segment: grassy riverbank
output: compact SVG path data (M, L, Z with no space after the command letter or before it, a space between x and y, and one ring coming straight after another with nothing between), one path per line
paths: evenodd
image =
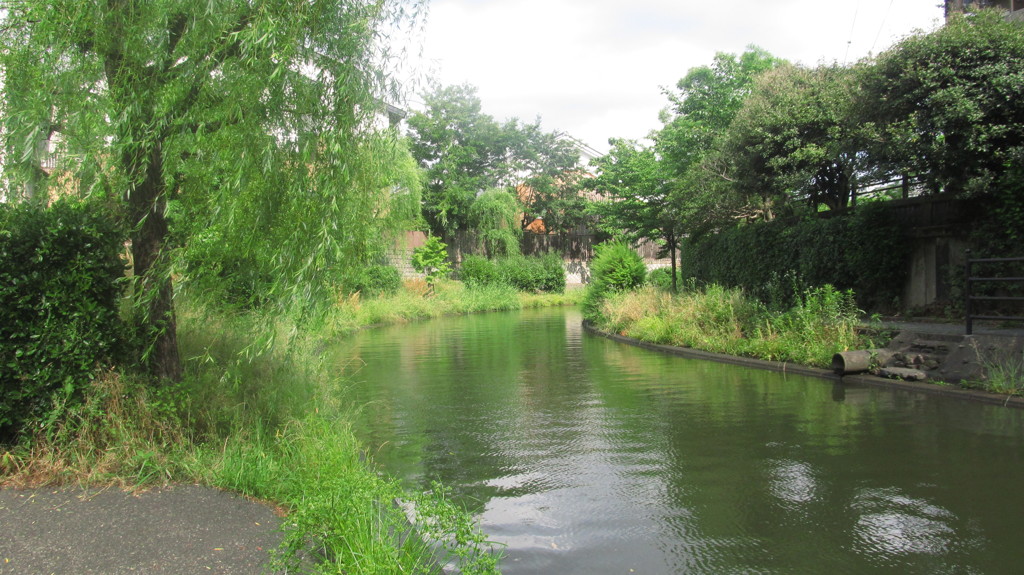
M358 294L341 297L325 318L325 329L337 334L350 332L370 325L401 323L444 316L489 311L505 311L536 307L544 307L576 304L583 294L583 290L569 290L564 293L522 293L506 285L492 285L469 287L458 281L439 280L432 289L424 282L416 280L406 281L404 288L395 294L363 300Z
M815 367L828 367L835 352L871 346L857 331L858 313L851 294L837 291L829 286L809 290L797 296L793 306L783 311L772 311L740 290L711 285L705 289L686 289L675 295L652 286L609 295L601 304L601 316L596 323L599 328L643 341L776 361L792 362Z
M157 387L113 371L103 373L87 387L83 404L68 409L60 421L44 425L37 435L0 455L2 482L11 485L66 484L113 484L134 489L174 482L198 482L226 488L279 505L287 512L290 527L281 561L288 562L304 553L325 558L330 568L348 573L425 572L439 551L460 558L464 573L495 573L498 557L474 525L471 516L447 500L441 487L431 493L405 493L396 481L376 473L351 430L351 410L358 407L346 403L341 369L324 363L322 350L331 340L368 325L402 322L453 314L573 303L578 293L545 295L521 294L507 288L468 288L457 282L440 282L432 292L415 281L397 294L374 299L342 298L322 314L298 319L267 314L230 313L205 307L199 299L184 294L178 300L179 340L187 377L180 385ZM430 525L430 540L408 536L407 509L416 509L420 523ZM413 503L404 510L391 503L399 499Z

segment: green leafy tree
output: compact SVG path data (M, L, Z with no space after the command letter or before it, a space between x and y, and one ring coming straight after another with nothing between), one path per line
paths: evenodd
M579 155L570 141L542 130L539 120L529 125L513 119L501 123L483 112L475 87L463 85L440 88L424 96L425 110L411 114L408 120L411 131L411 151L427 173L423 199L423 213L433 233L450 238L457 231L473 228L471 207L479 195L490 189L505 189L513 191L521 184L533 191L527 195L529 215L551 218L562 226L562 220L571 218L571 207L560 203L567 195L567 183L571 180L562 177L577 167Z
M1024 90L1024 34L1019 23L1007 21L999 11L982 11L976 14L955 16L943 27L931 33L911 35L880 55L872 66L864 66L860 79L863 89L860 114L863 121L877 130L877 144L871 150L876 162L891 173L917 175L929 191L962 194L984 193L1005 186L1019 186L1017 166L1024 160L1024 104L1019 96Z
M241 221L251 237L273 238L275 271L282 298L309 295L333 269L359 264L380 233L373 215L385 209L389 167L380 163L394 143L368 129L387 89L379 70L382 30L402 7L390 2L267 0L215 0L199 3L182 0L59 0L8 2L0 35L0 60L7 82L20 77L18 89L5 90L3 113L5 148L12 158L30 158L43 134L53 134L58 147L76 160L63 167L83 191L122 199L120 209L129 229L135 285L135 322L145 344L141 354L148 372L159 378L180 379L171 279L172 248L168 203L180 199L191 217L201 216L212 230ZM12 170L12 186L26 181L25 170ZM239 258L253 255L250 242L238 246Z
M670 103L666 124L679 123L684 130L678 134L680 147L674 150L673 160L684 160L698 152L701 147L708 148L719 135L726 130L750 92L754 81L758 76L783 62L762 49L753 46L739 56L726 53L717 53L712 65L693 68L676 84L676 91L665 91Z
M677 83L675 91L665 91L670 103L663 115L663 127L654 135L658 154L664 161L680 204L687 206L683 214L688 233L698 233L716 225L739 210L732 190L727 157L717 152L728 129L750 92L756 78L782 62L760 48L752 47L739 56L723 53L717 54L712 65L693 68Z
M597 176L586 183L606 198L591 205L591 213L597 217L598 226L606 231L635 243L647 239L661 241L672 262L673 290L677 288L675 280L678 249L683 236L682 197L671 187L667 167L653 147L645 147L634 141L612 139L612 149L606 155L593 161L598 171Z
M430 236L424 245L414 249L411 262L415 270L426 275L426 280L432 288L438 277L445 277L452 272L452 268L448 256L446 244L437 236Z
M411 132L411 149L414 156L427 173L423 197L423 213L434 234L450 238L457 230L465 230L471 227L470 208L478 194L486 190L507 185L510 171L508 133L501 124L482 112L482 105L474 87L464 85L440 88L424 97L426 109L409 115L408 122Z
M586 201L581 192L581 183L585 173L579 167L579 151L573 139L562 134L542 131L539 121L519 127L522 137L515 152L515 165L517 172L526 176L518 190L524 205L522 226L524 227L537 218L543 219L547 232L566 233L584 223Z
M812 209L822 204L833 210L846 207L854 196L858 177L865 165L861 133L851 110L855 94L855 79L852 69L833 65L811 69L785 64L765 72L756 79L748 96L727 130L722 148L731 163L731 178L738 193L744 197L754 191L774 198L777 206L795 198L805 199Z
M522 225L524 228L539 217L544 223L544 228L550 233L565 235L582 226L586 226L590 221L587 210L590 202L584 192L587 188L586 183L591 174L581 169L573 168L565 171L556 177L545 177L537 180L531 179L520 190L524 205Z
M516 255L520 253L520 239L523 231L519 226L519 218L522 208L515 196L506 190L492 189L481 194L471 206L471 216L474 228L478 233L488 258Z

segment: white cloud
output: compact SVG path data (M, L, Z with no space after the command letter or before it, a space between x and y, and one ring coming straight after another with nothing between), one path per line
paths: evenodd
M852 0L848 2L823 2L819 0L740 0L730 3L666 0L434 0L424 35L424 64L443 85L468 83L478 87L485 112L499 119L514 117L529 121L541 116L545 129L565 131L604 151L608 137L641 138L658 126L657 114L667 102L659 87L672 85L692 67L710 64L716 52L739 53L752 43L782 58L809 65L825 62L851 62L883 50L915 29L932 29L943 14L937 0Z

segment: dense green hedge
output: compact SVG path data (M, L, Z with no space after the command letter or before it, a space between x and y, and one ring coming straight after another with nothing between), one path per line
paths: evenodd
M553 253L540 256L513 256L493 260L489 260L481 256L466 256L460 266L459 279L471 286L477 286L501 284L510 286L520 291L560 293L564 292L566 284L564 267L561 257Z
M664 267L650 270L647 274L645 284L653 286L663 291L670 291L672 287L672 271L671 267ZM676 285L677 289L682 290L685 286L683 282L687 278L677 268L676 273Z
M121 351L124 331L118 312L125 266L121 258L123 236L98 206L70 201L60 201L48 208L0 203L0 442L8 442L17 437L25 425L34 422L44 425L59 416L62 408L78 400L80 385L95 375L99 366L107 364Z
M782 294L799 293L809 287L830 284L841 290L853 289L860 306L866 310L881 311L898 307L907 275L910 245L904 228L889 210L877 203L860 206L850 214L828 218L810 218L797 222L780 220L739 226L684 244L681 255L683 275L703 284L718 284L730 287L740 287L764 301L786 307L790 304Z
M483 256L475 255L468 255L463 258L458 271L458 275L459 279L469 286L476 287L480 286L493 285L501 283L501 278L495 262Z
M368 296L376 296L395 293L402 287L402 280L400 272L393 266L385 264L372 264L362 269L354 282L351 291L357 291Z

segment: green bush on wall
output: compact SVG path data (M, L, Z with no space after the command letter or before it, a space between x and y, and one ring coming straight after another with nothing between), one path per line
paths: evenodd
M81 384L94 376L99 367L114 360L122 350L125 332L118 311L125 268L121 255L123 237L98 205L62 200L47 208L21 204L17 205L0 204L0 444L12 441L29 422L45 425L54 421L65 407L79 400Z
M681 255L683 273L701 284L715 283L730 287L740 287L764 301L772 301L781 278L790 278L796 285L786 286L789 293L798 293L810 287L830 284L841 290L853 289L862 309L878 311L891 309L901 296L908 271L909 241L904 228L884 205L870 204L857 208L852 214L826 218L811 218L798 222L780 220L740 226L684 244Z

